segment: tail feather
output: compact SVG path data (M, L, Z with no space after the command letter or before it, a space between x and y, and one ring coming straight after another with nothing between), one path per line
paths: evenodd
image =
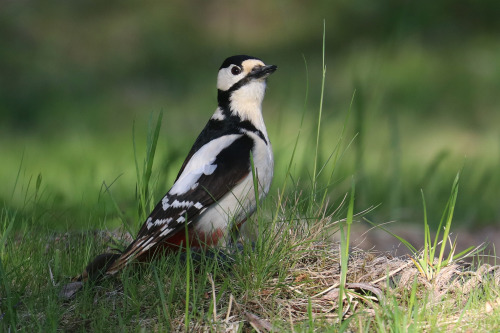
M98 281L104 277L108 269L121 255L120 253L105 253L97 256L87 265L83 273L73 279L73 281L88 281L86 280L94 281Z
M186 244L186 235L182 229L181 231L177 232L166 238L155 235L148 235L137 238L122 252L120 256L114 259L112 263L107 266L106 275L113 275L121 270L132 261L136 260L140 261L147 260L159 253L164 253L170 251L182 250L183 244ZM194 238L190 232L190 238Z
M144 248L139 246L144 243L145 237L142 237L135 240L116 258L106 268L105 274L109 275L113 275L120 271L127 265L130 260L134 259L138 259L144 252ZM156 242L151 242L151 246L155 245Z
M107 269L122 255L119 253L105 253L95 257L86 267L83 272L79 275L73 278L71 282L63 286L60 291L59 296L62 299L67 301L75 297L76 293L82 289L84 282L91 281L96 282L102 279L106 275Z

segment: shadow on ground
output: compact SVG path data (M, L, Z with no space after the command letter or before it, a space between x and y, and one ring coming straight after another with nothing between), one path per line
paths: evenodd
M405 256L411 253L400 241L385 231L375 228L363 223L357 223L352 226L351 233L351 246L366 250L374 250L378 252L389 252L393 255L398 256ZM491 264L495 264L496 256L495 248L500 248L500 229L491 227L486 227L474 231L463 229L452 231L451 238L453 240L457 237L457 253L470 247L476 247L484 243L486 247L482 256L483 261ZM396 225L396 223L384 227L400 237L401 237L418 249L422 249L424 244L424 235L423 228L418 226L407 224ZM338 232L334 237L335 240L340 240L340 235Z

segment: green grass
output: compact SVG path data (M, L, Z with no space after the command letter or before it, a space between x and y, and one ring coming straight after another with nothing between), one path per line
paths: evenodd
M410 281L410 288L397 285L398 281L385 276L391 268L390 264L378 274L381 279L376 286L384 291L386 300L378 301L345 288L347 300L339 303L339 298L325 300L315 295L334 285L336 276L344 284L359 281L363 266L369 266L378 255L367 255L362 260L356 252L347 254L349 229L344 234L340 252L325 237L325 230L344 230L342 219L347 215L347 227L353 218L354 188L348 201L348 214L343 207L334 216L324 215L331 207L315 215L307 215L314 209L301 206L301 201L313 207L320 207L320 201L311 201L308 194L300 194L299 188L293 187L282 199L271 195L251 221L260 227L252 233L259 239L254 250L247 241L241 252L233 253L231 262L223 260L217 252L214 257L202 255L187 260L179 254L162 258L150 264L127 269L116 279L107 280L99 286L88 285L74 300L64 302L58 296L61 286L68 281L67 277L78 273L94 255L105 251L111 242L108 234L96 232L76 233L55 233L45 226L36 225L37 219L30 215L19 221L26 227L14 232L9 227L15 217L5 212L2 216L2 237L3 241L1 263L2 300L1 307L3 315L0 324L3 330L42 331L69 330L73 331L160 330L219 331L230 328L246 331L260 323L250 320L249 312L278 331L344 331L350 329L362 331L384 331L459 330L487 330L498 325L498 297L500 290L493 274L483 275L482 280L466 292L455 288L436 298L436 291L415 278ZM455 278L459 286L466 285L469 279ZM88 215L101 209L96 202ZM337 310L346 315L340 323ZM104 228L105 216L97 222ZM490 304L492 311L485 313L486 304ZM91 222L88 229L94 228L96 222ZM279 201L281 205L277 211L275 206ZM476 274L472 268L470 275Z
M60 330L77 331L220 331L224 330L249 331L256 328L271 327L275 331L311 332L318 331L340 332L349 330L368 331L488 330L499 325L499 303L498 269L486 275L483 267L467 269L464 276L457 275L463 268L454 267L457 271L445 285L433 286L419 279L420 274L411 261L387 261L377 273L366 278L373 261L386 257L349 250L349 227L353 220L354 184L348 201L339 209L321 202L323 188L310 185L318 191L313 200L296 185L278 197L272 193L250 222L256 229L247 233L258 240L254 248L247 241L241 250L231 254L230 262L222 252L184 256L180 253L158 259L152 263L128 268L115 279L108 279L98 286L87 285L74 300L62 301L57 294L69 276L76 275L94 255L104 252L118 235L94 231L61 233L39 224L37 209L49 196L39 198L40 181L35 181L35 185L26 189L26 211L20 210L13 215L4 208L2 218L2 251L0 271L1 290L2 330L37 331L43 332ZM105 229L108 213L102 213L99 201L85 206L89 229ZM369 291L349 289L349 283L374 281L376 277L379 282L370 284L384 292L381 300ZM328 241L328 234L342 229L343 238L339 246ZM324 291L341 286L336 297ZM403 267L402 274L389 274L396 267ZM125 215L135 216L137 209L129 209ZM11 229L14 220L25 227ZM460 289L472 280L471 290ZM324 165L327 171L337 165ZM137 200L136 208L141 208L141 200ZM145 173L138 172L138 182ZM488 303L491 308L490 312L485 311Z
M265 114L269 128L276 156L276 180L269 196L247 224L242 249L199 253L173 254L147 264L127 268L116 278L106 280L98 286L86 285L74 300L64 301L59 298L59 290L96 255L127 244L116 229L136 231L148 210L172 182L186 152L186 136L179 114L165 112L164 132L160 133L162 114L147 121L139 116L132 132L95 135L83 131L62 141L57 135L41 141L36 135L16 137L18 142L2 147L2 211L0 215L0 328L5 331L225 331L265 330L305 332L380 331L487 331L500 325L499 269L476 262L471 268L446 259L436 237L432 243L429 231L439 225L450 231L453 218L475 221L480 215L498 219L495 195L477 201L478 192L492 194L500 179L495 171L497 161L487 152L497 146L491 138L473 137L475 145L486 145L488 149L466 159L458 196L458 181L449 195L449 187L458 166L463 164L463 156L457 156L468 132L454 129L451 123L433 127L422 133L411 126L418 118L400 117L394 112L376 118L368 112L380 97L370 97L371 88L356 89L356 95L337 104L334 116L329 103L329 82L325 76L325 50L323 46L322 79L318 91L314 90L316 82L307 83L306 90L321 95L319 106L292 107L295 97L266 101L265 110L276 109L276 114ZM392 258L382 254L359 251L350 247L350 228L359 211L380 203L379 207L364 214L369 218L384 222L388 217L423 221L426 247L421 258L416 248L413 259ZM389 78L416 59L396 56L383 66L390 67ZM419 219L415 207L422 210L418 190L423 187L427 193L423 219ZM447 206L442 219L434 225L426 218ZM187 101L185 109L196 109L205 103ZM330 235L341 232L341 244L331 242ZM437 248L439 252L437 270L432 265ZM437 138L445 138L438 147L429 145ZM403 74L410 81L416 71ZM270 81L271 88L280 81ZM347 119L354 119L354 129Z
M408 222L421 221L420 189L425 188L428 202L444 200L458 165L465 164L461 180L462 195L458 199L454 223L467 227L494 225L500 218L497 199L500 187L499 160L498 104L497 93L498 79L497 44L486 36L469 37L457 44L429 45L403 35L391 44L368 42L339 48L326 40L329 52L323 57L317 51L304 53L309 65L304 69L301 52L260 52L264 60L279 65L279 71L271 78L264 108L266 122L276 157L276 179L283 179L293 150L296 156L290 170L299 184L308 184L311 177L327 183L330 175L319 172L309 161L316 160L320 166L329 158L342 131L347 109L351 108L351 121L345 130L345 139L355 138L352 153L344 156L334 175L334 199L349 191L351 174L358 176L356 211L371 205L383 204L369 216L380 222L392 219ZM79 75L89 75L83 81L89 90L75 96L64 90L40 97L33 95L29 110L43 115L31 128L17 127L8 121L1 121L0 201L11 210L24 209L25 190L31 176L33 186L38 174L42 175L42 190L49 198L46 209L58 210L50 219L53 227L84 227L81 207L95 200L105 181L122 210L131 207L135 200L136 173L133 162L132 125L135 119L136 137L145 139L149 113L164 109L164 128L158 140L156 167L151 177L159 182L157 196L168 188L189 146L215 108L215 72L220 61L201 57L195 60L205 65L189 67L188 80L177 71L185 66L172 61L164 75L167 87L152 87L158 74L144 73L150 80L116 74L104 87L97 83L103 80L93 71L109 65L104 59L86 73L65 63L57 67L50 61L50 82L71 82L78 87ZM110 225L119 225L119 217L109 215L116 209L107 195L100 195ZM23 52L24 61L15 68L29 77L47 77L36 71L30 72L28 65L32 52ZM317 136L319 99L322 93L321 136ZM4 114L18 117L21 111L12 105ZM295 149L293 140L302 126L302 138ZM21 172L16 193L12 196L17 171ZM105 53L112 59L127 62L121 55ZM64 45L62 30L52 37ZM139 154L145 152L139 138L136 143ZM323 71L326 65L328 74L322 91ZM305 84L309 96L304 107ZM12 83L10 89L26 91ZM75 74L61 79L61 72ZM307 82L305 71L313 79ZM357 94L350 105L354 90ZM333 23L327 22L327 32ZM274 184L275 192L281 181Z

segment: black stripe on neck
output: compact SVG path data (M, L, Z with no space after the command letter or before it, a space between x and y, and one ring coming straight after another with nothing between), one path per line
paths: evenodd
M252 124L249 120L244 120L246 121L240 121L240 123L238 125L239 128L252 132L258 135L265 143L267 145L268 143L263 133Z
M218 105L223 108L226 107L229 109L230 99L231 94L235 91L239 89L248 83L252 80L252 78L247 76L247 77L242 78L241 80L237 82L227 90L225 91L218 89Z
M221 110L223 115L225 116L224 120L217 120L213 119L210 121L219 121L225 123L226 127L239 128L252 132L256 134L264 141L267 146L268 142L263 133L263 132L258 129L248 120L242 120L239 115L231 112L229 98L231 89L227 91L218 90L218 105Z
M225 91L221 90L218 90L218 106L222 109L224 114L226 115L225 111L227 110L228 112L230 109L230 90Z

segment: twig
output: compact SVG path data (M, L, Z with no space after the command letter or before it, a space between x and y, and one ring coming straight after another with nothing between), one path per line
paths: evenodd
M245 310L243 314L246 318L246 319L250 324L257 332L266 331L266 332L275 331L270 323L266 320L262 319L256 315L246 311Z
M293 287L294 286L288 285L288 288L295 292L299 293L299 294L303 295L303 293L299 290L298 289Z
M324 294L336 288L340 285L339 283L335 283L335 284L329 287L323 291L322 291L317 294L312 296L311 298L315 298Z
M50 260L48 264L50 278L52 283L55 288L58 285L55 282L54 278L50 265Z
M347 283L345 288L352 289L366 290L372 292L373 294L377 296L378 301L380 302L384 300L384 296L382 292L379 288L377 288L370 284L366 283Z
M230 314L232 309L233 297L233 296L234 295L230 294L229 301L228 309L227 311L226 318L225 320L227 324L229 321Z
M371 282L369 283L372 284L376 284L394 275L405 268L411 264L413 263L411 262L407 262L407 263L392 271L388 273L389 274Z
M215 285L213 280L211 274L207 274L212 287L213 308L213 314L214 324L217 320L217 316L216 303L216 298Z
M287 307L288 311L290 324L291 332L294 333L295 333L294 329L294 325L292 317L292 313L291 312L289 304Z

